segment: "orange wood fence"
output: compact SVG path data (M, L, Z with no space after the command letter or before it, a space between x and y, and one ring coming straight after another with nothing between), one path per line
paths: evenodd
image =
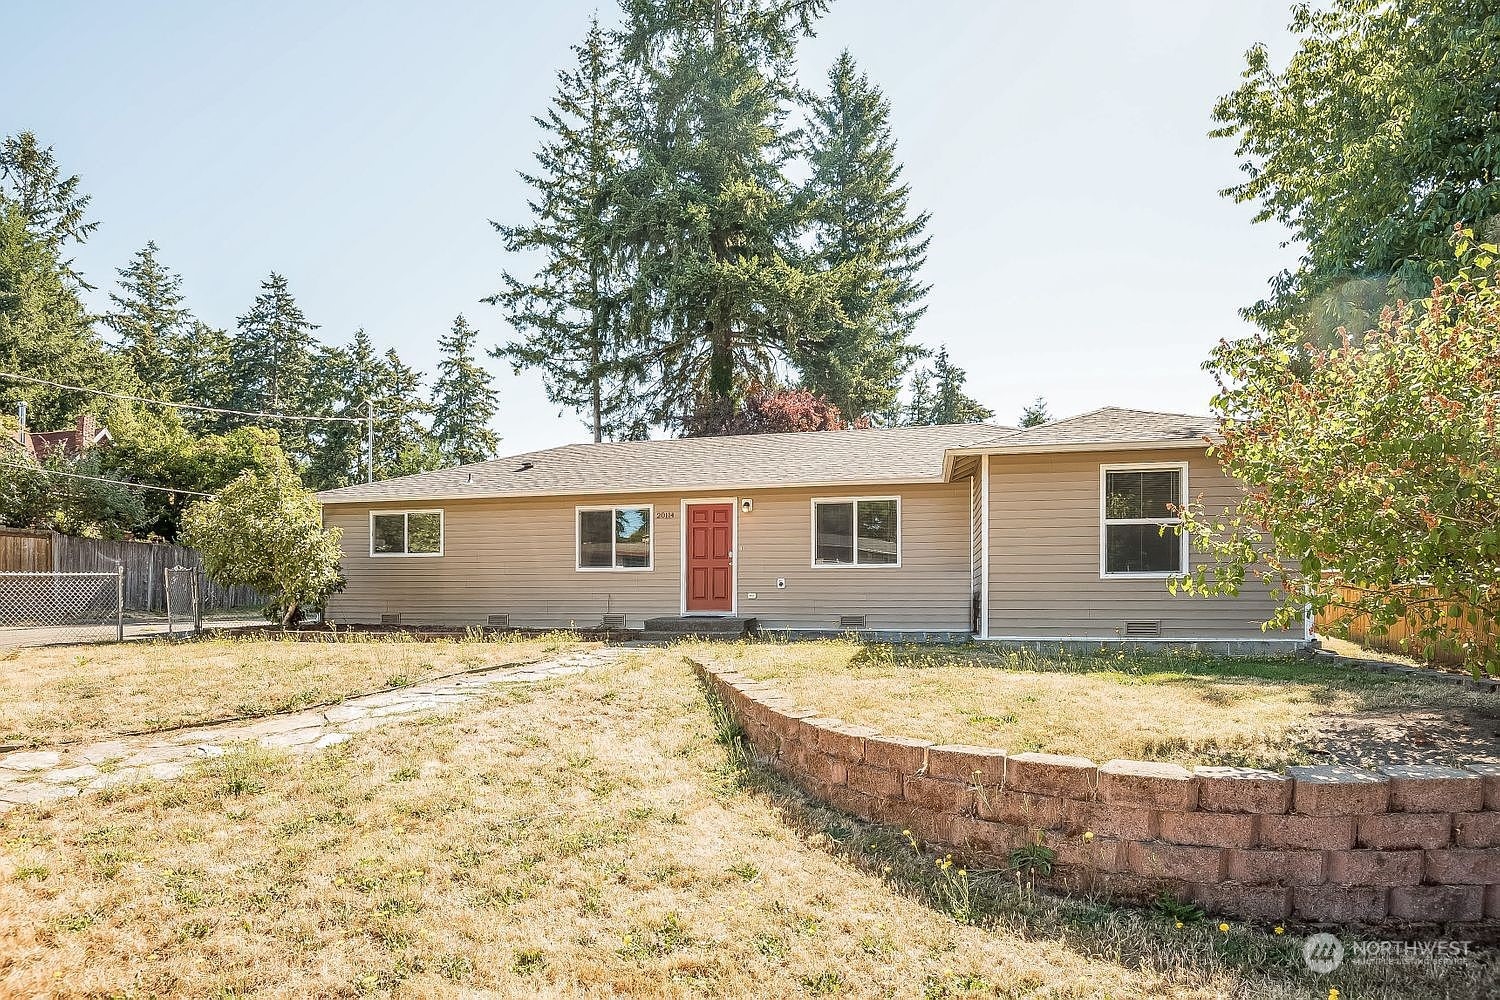
M1443 630L1450 638L1433 644L1414 637L1415 627L1409 622L1395 622L1384 635L1373 635L1369 616L1355 613L1344 608L1328 607L1317 615L1315 629L1335 634L1331 627L1347 625L1347 638L1362 645L1436 663L1461 664L1464 660L1462 645L1476 641L1483 646L1500 645L1500 622L1482 618L1477 627L1465 617L1444 619ZM1352 604L1368 593L1354 588L1338 587L1342 600Z

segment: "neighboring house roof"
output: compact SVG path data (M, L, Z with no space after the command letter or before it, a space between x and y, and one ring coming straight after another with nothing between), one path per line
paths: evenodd
M691 489L713 490L873 483L943 482L945 476L944 459L946 451L1000 440L1016 432L990 423L708 437L570 445L483 462L319 493L322 503L442 500L501 496L603 494Z
M53 454L60 454L66 457L74 457L91 448L113 440L107 428L98 425L91 415L81 415L74 429L39 432L26 432L24 445L27 451L40 461Z
M994 442L960 450L965 452L997 454L1120 448L1205 447L1209 440L1218 440L1218 421L1214 417L1106 407L1087 413L1019 431Z

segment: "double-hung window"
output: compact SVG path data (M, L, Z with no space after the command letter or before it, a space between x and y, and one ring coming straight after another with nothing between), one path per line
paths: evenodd
M415 510L370 512L370 556L442 556L444 547L444 519L442 510Z
M581 571L598 570L650 570L652 566L652 535L653 507L647 505L577 508L577 569Z
M813 542L812 563L814 567L855 567L900 566L900 505L897 497L847 499L817 499L812 502Z
M1183 523L1179 512L1187 492L1187 463L1168 463L1155 465L1105 466L1101 468L1101 577L1166 577L1184 573L1187 566L1187 534L1176 529Z

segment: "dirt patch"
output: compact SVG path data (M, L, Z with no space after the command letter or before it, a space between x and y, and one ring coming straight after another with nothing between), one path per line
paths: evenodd
M1457 765L1467 761L1500 762L1500 699L1493 710L1406 710L1368 711L1357 716L1331 716L1311 720L1308 737L1308 752L1325 762L1369 768L1405 764Z

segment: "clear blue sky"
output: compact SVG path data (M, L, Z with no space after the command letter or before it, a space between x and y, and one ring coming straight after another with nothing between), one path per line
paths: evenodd
M166 263L183 274L190 307L210 323L227 326L248 307L268 271L281 271L325 340L344 341L358 326L426 370L435 362L435 340L463 310L490 344L511 335L498 310L477 301L496 288L506 257L487 220L522 218L525 193L515 171L528 167L538 137L530 116L543 110L592 9L613 20L611 2L433 2L45 3L15 5L4 15L11 41L0 64L0 131L34 130L84 182L102 227L78 256L102 306L116 269L147 240L157 240ZM1213 99L1236 84L1245 48L1260 40L1285 55L1287 2L1024 3L978 0L838 0L800 56L803 79L815 84L845 46L887 93L915 207L931 210L930 307L918 334L927 345L945 344L970 374L970 391L1008 421L1039 394L1062 416L1110 404L1203 413L1214 386L1198 366L1216 340L1246 331L1235 310L1259 297L1269 276L1293 259L1278 228L1250 225L1251 210L1216 195L1238 177L1230 142L1206 138ZM535 377L498 368L504 398L497 424L511 453L585 438L579 421L548 404Z

